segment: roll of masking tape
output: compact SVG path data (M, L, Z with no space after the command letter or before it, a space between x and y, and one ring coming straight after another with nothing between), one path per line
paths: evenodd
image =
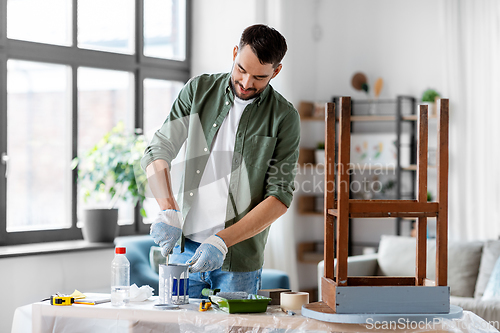
M300 311L303 305L309 303L309 293L303 292L284 292L280 294L280 306L283 311Z

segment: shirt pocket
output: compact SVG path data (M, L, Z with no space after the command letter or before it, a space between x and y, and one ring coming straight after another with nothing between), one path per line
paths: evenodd
M268 169L271 160L273 155L277 140L277 137L259 136L253 136L251 143L251 147L249 159L249 165L262 169Z

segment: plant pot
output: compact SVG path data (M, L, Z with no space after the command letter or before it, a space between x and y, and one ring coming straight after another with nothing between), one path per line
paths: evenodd
M117 235L118 229L118 209L85 209L82 228L83 238L87 241L91 243L103 242L104 243L112 243Z
M315 152L315 163L318 164L325 164L325 150L321 149L316 149Z

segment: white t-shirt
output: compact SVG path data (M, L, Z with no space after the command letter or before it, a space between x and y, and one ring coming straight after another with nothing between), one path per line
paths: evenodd
M252 103L254 99L248 100L242 100L235 97L232 107L220 127L212 143L212 149L206 166L201 179L197 194L193 201L190 211L186 217L183 229L185 237L193 241L201 243L210 236L224 229L225 226L228 197L233 155L235 144L236 134L240 120L245 108L248 104Z

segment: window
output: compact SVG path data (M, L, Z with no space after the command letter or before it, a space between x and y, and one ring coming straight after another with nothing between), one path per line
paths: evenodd
M162 0L145 0L144 5L144 14L145 18L144 27L144 54L147 56L168 59L184 60L186 56L185 50L186 30L182 28L186 25L185 19L186 7L185 1L173 0L166 1ZM163 13L168 13L169 17L166 19Z
M172 104L183 86L183 82L151 79L144 79L144 133L148 141L150 141L155 133L162 125L169 113ZM146 223L150 223L152 218L158 210L158 204L154 198L145 198L144 205L148 218L144 219ZM173 180L173 186L177 185L176 184L175 180ZM172 192L177 193L175 187Z
M134 0L86 0L82 1L78 1L78 47L97 50L130 54L134 54ZM164 20L168 20L167 13L160 13Z
M46 0L42 1L36 0L8 0L7 15L7 36L8 38L35 42L69 46L71 45L71 16L72 2L65 0Z
M85 206L77 180L77 172L70 169L72 160L95 145L100 138L120 122L131 132L138 129L151 138L151 134L163 123L177 94L189 77L188 22L189 0L89 0L83 1L49 0L41 2L34 0L7 0L6 12L0 10L0 20L6 20L7 33L0 37L0 101L5 101L0 104L0 245L76 239L83 238L78 222ZM147 232L149 219L143 219L131 201L118 204L120 235ZM150 218L158 208L154 199L147 199L143 205Z
M132 73L83 67L78 69L78 156L81 156L90 149L107 133L120 121L125 124L125 129L130 132L134 131L134 78ZM131 202L120 202L118 207L119 209L119 224L133 224L134 220L134 208ZM87 206L82 199L81 191L78 191L78 214L79 220L82 215L82 210Z
M68 80L69 66L13 60L9 60L7 64L8 75L7 80L8 101L7 108L7 151L11 152L7 174L7 232L29 230L67 228L71 227L71 171L69 163L71 159L71 118L69 98L70 87Z

